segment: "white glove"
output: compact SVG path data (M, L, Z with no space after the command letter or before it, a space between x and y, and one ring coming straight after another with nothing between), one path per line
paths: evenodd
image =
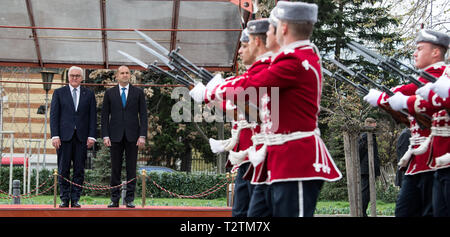
M196 85L189 93L193 100L200 103L204 102L205 98L205 94L207 90L205 86L200 82L196 84Z
M432 83L428 83L416 90L415 94L421 96L423 99L428 100L429 93L431 89Z
M210 138L209 141L211 149L212 152L215 153L220 153L225 151L225 149L224 149L222 141L216 140L212 138Z
M208 91L213 91L214 88L218 85L224 82L225 81L221 74L219 73L217 74L207 83L206 88Z
M404 95L400 92L396 92L393 97L388 98L388 103L389 103L391 108L394 110L398 111L402 109L407 109L407 101L409 97Z
M257 151L256 152L255 146L253 146L249 148L248 153L249 160L252 164L255 168L256 167L261 163L263 162L266 156L267 148L267 147L268 146L264 145Z
M444 99L448 97L449 97L450 82L450 78L445 74L444 74L434 83L431 86L431 90L432 90L442 98Z
M379 91L374 89L370 89L369 92L363 99L370 104L375 107L379 105L378 104L377 102L380 97L382 94L383 93Z

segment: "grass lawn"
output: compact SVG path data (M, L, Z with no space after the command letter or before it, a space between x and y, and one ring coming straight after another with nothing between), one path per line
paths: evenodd
M321 201L317 203L315 214L350 214L350 212L349 203L345 201ZM386 203L382 201L377 201L376 204L377 212L377 216L394 216L395 207L395 203ZM370 214L370 203L367 212L369 216Z

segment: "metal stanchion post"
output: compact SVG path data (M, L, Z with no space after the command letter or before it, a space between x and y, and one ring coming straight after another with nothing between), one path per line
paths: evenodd
M53 175L54 177L54 208L56 208L57 191L57 179L58 173L57 169L54 169Z
M146 171L144 168L142 171L142 177L141 175L142 179L142 208L146 207L145 206L146 196Z
M20 204L20 180L13 180L12 195L14 196L13 199L13 204Z
M121 191L122 205L126 205L125 196L126 198L127 186L127 181L122 181Z

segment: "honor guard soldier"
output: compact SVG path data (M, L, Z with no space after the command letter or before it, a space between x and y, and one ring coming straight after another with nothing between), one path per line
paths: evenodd
M450 216L450 117L448 113L449 104L448 91L450 87L450 83L446 86L446 81L450 82L450 66L446 66L442 75L436 83L428 83L416 91L416 95L410 96L406 96L399 94L394 96L390 101L393 105L393 109L408 109L411 114L422 113L432 116L432 121L431 134L418 148L414 150L413 154L420 154L431 148L428 164L435 170L433 185L432 198L433 216L440 217ZM450 42L450 38L444 34L440 34L434 39L430 38L430 42L440 46L440 56L444 59L445 52L448 50L448 46ZM437 95L432 89L441 92Z
M420 152L416 149L430 136L431 130L428 128L420 128L416 120L410 115L410 128L411 132L410 145L409 149L400 160L399 167L406 167L406 171L403 180L399 196L396 205L395 215L400 217L413 216L433 216L432 201L432 193L434 169L430 167L428 163L431 147ZM416 39L416 49L413 55L415 60L415 67L423 70L436 77L440 77L445 69L445 65L443 61L445 51L443 52L440 42L444 34L429 30L421 30ZM405 96L411 96L415 94L418 87L412 83L393 88L394 96L390 99L386 94L372 89L364 99L374 106L382 105L391 107L395 110L399 110L398 102L397 98ZM423 83L428 83L429 81L422 77L417 78Z
M267 176L265 175L266 169L266 162L262 162L256 166L252 164L249 170L248 170L245 178L248 176L251 180L251 184L255 185L249 206L248 215L250 217L268 217L272 216L272 210L270 189L270 185L267 184ZM279 52L280 47L276 39L276 27L278 23L278 19L275 18L273 14L271 14L269 20L269 26L268 30L266 34L266 47L271 53L270 59ZM263 144L259 144L261 145L255 146L255 151L261 148ZM251 151L250 154L254 154Z
M248 150L252 145L251 137L255 133L259 132L259 127L254 120L253 124L246 120L244 112L240 112L236 106L232 106L233 102L232 103L228 96L225 100L216 101L226 110L234 109L239 111L237 120L232 122L232 137L224 141L217 141L210 138L210 144L213 152L229 151L227 165L233 166L233 170L237 170L237 175L235 179L235 193L232 211L232 217L238 217L247 216L247 213L254 186L247 180L243 179L244 174L246 173L250 165L248 158ZM218 75L212 80L217 80L208 84L204 89L212 91L225 89L222 93L227 92L227 88L222 85L228 85L238 78L245 78L246 75L253 75L268 67L270 62L269 55L270 52L265 48L266 34L269 23L267 19L251 20L247 23L247 27L243 32L241 39L242 44L240 50L240 54L244 65L250 65L245 73L239 76L228 78L224 81ZM204 98L205 92L200 90L200 97L195 94L199 88L197 87L190 92L191 96L198 102L209 102L213 100L209 97ZM228 91L228 94L235 103L237 102L237 96L238 92ZM257 95L252 103L256 104Z
M337 181L343 176L337 168L320 136L318 125L319 106L322 89L322 83L321 62L317 48L309 41L317 16L318 8L316 4L279 1L273 12L274 16L279 20L276 33L277 40L281 47L280 51L273 59L269 67L254 75L246 75L245 79L235 80L230 86L246 88L267 88L268 92L274 87L280 94L261 95L259 116L262 121L260 134L255 134L252 138L253 146L262 145L254 157L252 162L255 166L262 162L266 162L266 181L270 186L273 216L297 217L313 216L318 196L324 181ZM207 96L212 99L223 96L221 89L211 93L206 91ZM278 104L273 104L273 97L278 97Z

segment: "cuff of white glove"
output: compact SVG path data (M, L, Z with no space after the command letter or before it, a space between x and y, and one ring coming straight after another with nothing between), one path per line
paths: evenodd
M200 103L203 103L205 99L206 91L207 91L205 86L201 83L197 83L197 84L189 93L193 100Z
M375 107L378 106L378 101L380 97L381 97L383 93L379 91L374 89L370 89L369 93L363 98L363 99L371 105Z
M428 83L426 84L420 88L416 90L416 94L420 96L426 100L428 100L428 98L432 84L433 83Z
M450 84L450 80L446 75L441 77L438 80L430 86L431 91L432 90L442 98L448 98L449 96Z
M215 153L220 153L225 151L225 150L221 142L216 140L212 138L210 138L209 141L211 149L212 152Z
M224 80L221 74L219 73L217 74L207 83L206 88L208 91L213 91L214 88L218 85L224 82Z
M388 99L389 104L392 109L398 111L403 109L407 109L407 102L409 97L402 94L403 93L398 92L393 96L389 98Z

